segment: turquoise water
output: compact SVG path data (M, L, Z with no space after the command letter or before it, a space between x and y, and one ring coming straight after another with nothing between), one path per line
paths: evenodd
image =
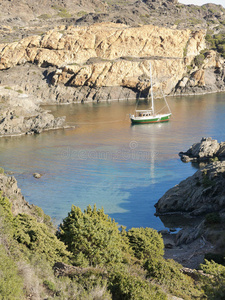
M76 205L84 209L87 205L96 203L97 207L104 207L105 212L119 223L128 227L152 227L159 230L165 227L159 218L154 216L155 210L154 205L161 196L169 189L197 170L190 164L183 164L178 157L178 153L188 149L190 145L198 141L204 136L211 136L219 141L225 141L224 123L225 109L225 94L214 94L201 96L176 98L168 98L173 115L171 122L158 124L145 124L131 126L128 114L134 111L136 102L104 102L96 104L90 103L45 107L52 110L55 116L66 115L68 124L77 126L73 129L44 132L40 135L5 138L0 139L0 165L8 171L13 172L26 200L41 207L58 224L67 216L72 204ZM42 179L37 180L31 175L35 172L43 173ZM140 103L139 108L148 108L148 103L144 101ZM164 104L158 99L157 106Z

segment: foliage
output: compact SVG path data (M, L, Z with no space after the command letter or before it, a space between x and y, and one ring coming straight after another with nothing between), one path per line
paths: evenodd
M136 274L132 274L128 271L124 269L114 271L111 275L110 281L110 285L109 287L112 293L114 300L121 300L119 299L128 300L150 300L148 299L155 300L166 300L167 298L165 294L158 288L142 278Z
M195 285L193 281L190 277L186 275L181 272L182 266L174 261L172 260L166 260L162 258L158 259L154 258L146 261L144 267L147 271L147 276L151 279L155 281L159 284L163 286L171 293L175 295L184 299L192 299L196 297L201 297L201 292Z
M70 18L71 16L71 14L64 8L60 8L58 14L59 17L64 18Z
M204 57L205 58L203 54L201 54L197 55L194 59L195 66L196 65L199 69L201 67L204 61Z
M22 299L31 294L38 298L71 299L125 300L140 299L163 300L167 299L165 292L182 298L186 300L193 299L200 299L221 300L225 298L225 267L219 265L214 262L207 262L201 267L209 276L198 276L198 283L181 271L182 266L171 260L163 260L163 242L161 237L155 230L148 228L133 228L128 231L123 227L119 229L117 223L104 213L103 209L97 210L95 205L93 209L89 206L83 213L78 207L73 206L67 217L63 220L56 237L49 219L45 217L43 210L36 206L32 212L35 216L21 214L13 216L10 202L6 197L2 197L0 191L0 211L1 241L5 246L0 246L0 299ZM53 263L60 261L68 264L73 254L72 260L76 265L85 266L93 265L93 268L81 269L81 274L77 273L64 278L55 276L52 267ZM66 251L66 245L72 253ZM39 218L43 222L38 222ZM100 264L100 268L95 267Z
M8 198L2 196L2 192L0 190L0 216L3 217L5 222L7 222L7 226L10 227L10 221L11 223L13 219L13 215L11 210L12 206Z
M0 299L10 299L14 300L23 298L23 283L18 273L18 270L16 265L12 258L8 256L5 250L1 244L0 247Z
M15 217L14 224L15 228L14 233L14 238L20 243L24 245L29 249L35 253L44 254L47 260L52 263L63 260L66 261L68 260L69 254L66 250L66 248L64 244L60 242L54 234L50 232L48 226L42 223L38 223L34 217L24 214L20 214Z
M82 213L80 208L73 205L70 212L59 227L58 236L67 246L69 251L73 252L74 258L74 263L79 265L82 260L91 265L99 265L112 264L124 261L125 259L125 253L128 253L128 247L124 240L122 235L119 230L116 222L109 217L108 215L104 214L104 210L102 209L97 210L95 205L92 211L91 205Z
M56 288L54 283L48 280L44 280L43 283L51 292L55 293L56 292Z
M19 93L22 94L24 92L20 89L16 91Z
M213 261L210 262L206 260L205 262L206 263L201 265L202 270L207 274L209 274L209 276L204 276L203 283L204 281L203 288L207 296L207 299L214 300L224 300L225 298L225 267L216 263Z
M52 16L49 14L41 14L41 15L37 17L40 19L46 20L51 18Z
M187 43L183 50L183 57L185 58L187 55L188 41Z
M225 58L225 33L222 33L214 35L208 32L206 36L206 39L210 45L210 48L214 50L216 50L220 53L223 58Z
M206 225L211 224L219 224L221 221L220 215L218 213L214 212L212 213L210 213L205 216L205 223Z
M131 228L127 233L129 240L129 242L134 252L135 256L139 259L143 259L154 258L163 256L164 252L164 245L163 240L161 236L156 230L149 228Z
M0 169L0 174L4 174L4 170L1 166Z
M38 206L34 206L33 208L35 216L36 218L37 216L38 221L41 222L45 223L47 225L51 228L53 229L53 225L51 221L51 217L45 214L43 210L39 207Z

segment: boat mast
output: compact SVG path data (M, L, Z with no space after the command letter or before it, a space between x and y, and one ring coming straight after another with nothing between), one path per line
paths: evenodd
M151 96L152 108L153 116L154 114L154 101L153 97L152 82L152 75L151 62L149 63L150 73L150 77L151 91Z

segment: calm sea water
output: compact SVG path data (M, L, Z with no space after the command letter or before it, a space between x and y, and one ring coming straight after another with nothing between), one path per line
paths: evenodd
M96 204L98 208L103 206L105 211L120 224L130 227L152 227L159 230L165 228L168 224L164 225L160 219L154 216L155 210L154 205L157 201L167 190L194 173L196 169L190 164L183 164L178 157L178 153L188 149L190 145L198 141L204 136L211 136L219 141L225 141L224 121L225 113L225 93L200 96L172 98L168 99L173 115L169 123L138 125L131 126L128 114L134 111L136 105L135 101L91 103L45 107L51 110L56 117L66 115L69 125L76 125L75 129L45 132L40 135L5 138L0 138L0 165L8 171L13 172L27 201L39 206L59 224L70 210L72 204L79 206L82 210L90 204ZM43 173L43 177L38 180L31 175L35 172ZM143 101L139 103L139 108L145 108L149 106L147 102ZM164 104L159 99L156 103L159 107Z

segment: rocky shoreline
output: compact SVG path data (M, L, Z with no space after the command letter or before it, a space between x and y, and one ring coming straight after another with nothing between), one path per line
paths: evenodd
M0 137L16 136L20 135L29 134L38 134L43 131L64 128L66 127L65 121L65 117L56 118L51 114L45 110L40 107L41 102L38 98L28 94L23 93L23 91L15 89L9 88L0 88L0 104L1 102L0 111Z
M168 246L165 250L165 257L172 257L188 267L196 267L199 261L204 259L204 255L208 253L215 253L217 254L224 253L225 249L224 239L225 227L225 167L224 142L220 143L210 137L208 138L202 138L200 142L194 144L185 152L179 153L182 161L187 162L199 163L199 170L193 175L184 180L166 192L158 201L155 205L156 209L156 215L165 218L176 215L190 220L179 232L174 234L167 232L163 233L164 241ZM183 251L187 254L186 258L182 255Z
M213 140L210 136L209 138L205 138L203 137L200 142L194 144L185 152L180 152L179 155L182 161L186 163L189 162L211 162L216 160L223 161L225 160L225 142L218 143L218 140Z

